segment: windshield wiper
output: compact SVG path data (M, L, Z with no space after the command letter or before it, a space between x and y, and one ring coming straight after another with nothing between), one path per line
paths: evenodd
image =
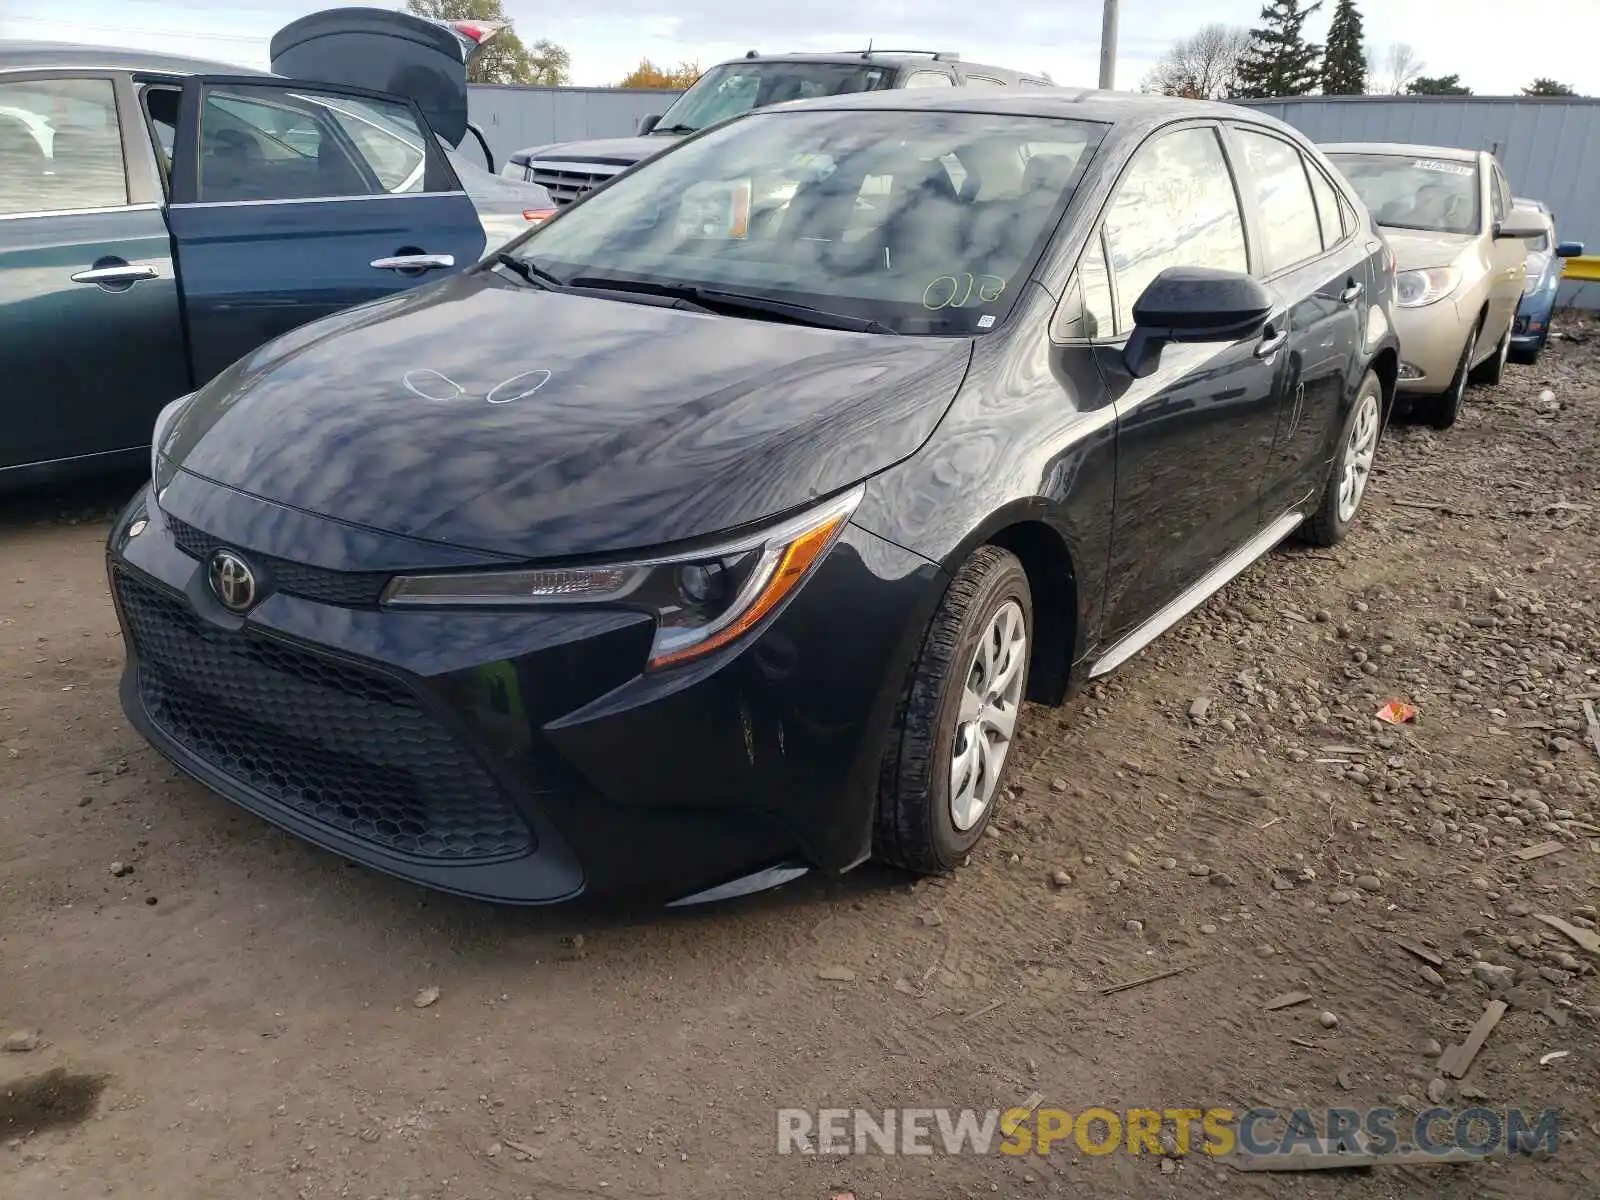
M651 134L689 134L697 132L699 128L682 123L678 123L668 126L658 126L650 130Z
M834 312L798 303L695 285L664 283L640 280L613 280L595 276L578 276L568 281L568 286L674 297L705 309L731 315L754 315L779 318L794 324L852 332L894 334L895 330L877 320Z
M568 287L567 282L538 266L532 260L521 258L503 250L496 253L495 260L498 264L508 267L527 282L550 290L561 291Z

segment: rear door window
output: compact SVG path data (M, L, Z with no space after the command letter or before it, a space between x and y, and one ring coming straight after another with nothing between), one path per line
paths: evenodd
M111 80L53 78L0 83L0 214L93 210L125 206L129 201L117 106Z
M1323 246L1317 208L1308 178L1306 165L1298 149L1282 139L1253 130L1238 129L1237 134L1243 154L1246 184L1253 190L1260 226L1258 231L1263 255L1263 273L1271 275L1321 254Z
M199 202L336 198L412 193L426 190L426 135L411 105L302 88L218 85L205 88L201 108L197 195Z
M1318 168L1308 162L1308 171L1317 214L1321 227L1323 248L1331 248L1343 240L1348 232L1344 223L1336 190Z

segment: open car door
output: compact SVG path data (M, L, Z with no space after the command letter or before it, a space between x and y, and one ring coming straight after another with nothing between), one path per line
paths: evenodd
M477 260L485 246L483 227L423 113L415 101L361 88L254 76L191 76L184 81L174 148L169 224L184 294L197 385L270 339L315 318L401 290Z
M449 146L459 148L469 130L467 64L489 39L506 27L506 21L438 21L396 11L359 7L322 10L295 20L278 31L270 41L271 71L285 77L366 88L406 98L417 104L432 128ZM474 129L492 172L495 168L485 138Z

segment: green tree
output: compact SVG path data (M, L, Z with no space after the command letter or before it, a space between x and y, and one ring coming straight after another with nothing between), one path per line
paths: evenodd
M1472 95L1472 89L1461 84L1459 74L1452 74L1435 77L1420 76L1410 81L1406 87L1406 93L1413 95L1450 95L1459 96Z
M1531 96L1577 96L1575 89L1570 86L1546 77L1539 77L1531 85L1522 89L1524 95Z
M622 89L670 89L685 90L696 82L702 73L697 63L681 62L676 69L663 69L647 58L642 58L639 64L615 86Z
M529 84L559 86L570 83L570 54L566 49L548 40L542 39L527 47L510 27L494 33L468 62L468 82L484 84ZM406 7L412 14L430 19L458 21L509 22L500 0L407 0Z
M1303 29L1305 20L1322 6L1320 0L1302 9L1300 0L1270 0L1261 10L1262 25L1251 30L1251 46L1240 62L1234 96L1240 98L1268 98L1310 94L1321 80L1318 65L1321 48L1305 39Z
M1322 92L1327 95L1363 95L1366 90L1366 56L1364 44L1363 18L1354 0L1337 0L1329 30L1322 66Z

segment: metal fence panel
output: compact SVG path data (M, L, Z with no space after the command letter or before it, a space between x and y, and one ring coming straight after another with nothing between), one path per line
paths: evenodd
M1587 98L1459 97L1365 97L1313 97L1245 102L1287 122L1317 142L1380 141L1491 150L1504 166L1515 194L1544 201L1555 213L1559 238L1585 241L1590 253L1600 253L1600 100ZM1600 285L1566 282L1559 302L1600 309Z
M642 117L663 112L679 92L669 91L599 88L560 88L472 84L469 88L469 118L483 130L499 168L515 150L558 142L594 138L633 136Z

